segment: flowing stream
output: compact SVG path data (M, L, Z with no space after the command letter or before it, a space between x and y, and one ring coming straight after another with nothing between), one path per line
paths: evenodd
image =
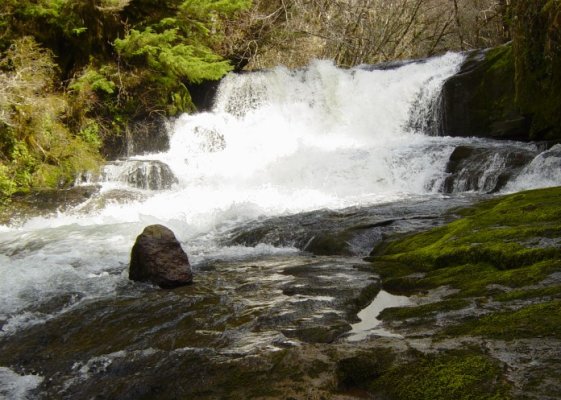
M281 67L268 71L228 76L221 82L212 112L181 116L171 124L169 151L138 156L108 165L102 175L87 182L102 185L99 193L78 206L64 212L36 217L0 229L0 343L5 354L0 358L0 395L70 397L74 394L95 393L94 382L113 365L127 362L132 372L146 360L165 360L174 355L205 351L223 356L271 350L309 341L311 329L327 326L331 341L344 336L358 310L348 308L345 302L376 281L359 257L367 255L381 234L376 225L397 232L439 223L442 211L496 191L513 191L560 184L561 147L542 151L534 144L428 136L424 129L438 118L435 106L443 81L457 71L464 57L457 54L447 55L390 69L362 68L341 71L328 61L316 61L304 70L292 71ZM170 292L127 281L129 256L133 241L146 225L161 222L174 231L188 253L196 275L194 286ZM305 247L320 234L346 225L373 226L354 238L347 257L312 257ZM479 156L450 171L451 156L463 147ZM137 328L131 329L131 320L120 320L128 314ZM190 340L176 333L189 332ZM62 355L55 361L50 353Z

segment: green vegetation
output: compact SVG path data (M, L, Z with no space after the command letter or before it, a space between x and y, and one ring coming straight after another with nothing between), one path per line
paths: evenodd
M396 357L389 348L375 348L367 351L363 354L348 358L343 359L338 361L336 370L338 383L339 388L343 390L347 389L356 388L367 389L368 385L375 379L379 378L390 370L394 362Z
M517 300L522 300L540 298L542 297L553 298L561 297L561 285L555 285L546 287L534 289L519 290L515 290L499 294L493 298L498 301L505 302Z
M446 336L471 335L506 339L536 337L559 337L561 287L553 280L548 284L546 280L550 275L561 271L561 250L558 244L561 237L561 187L519 193L483 202L471 208L456 211L462 218L431 231L410 235L392 240L377 248L372 259L374 268L381 274L384 288L394 293L413 294L423 294L428 290L444 286L457 289L441 301L414 307L386 309L380 317L385 320L402 320L410 318L428 318L440 312L465 309L472 305L483 308L485 316L452 323L441 331ZM485 305L494 300L500 303L485 310Z
M522 136L527 134L525 125L520 126L519 108L515 101L515 71L512 44L508 43L504 45L493 48L486 53L485 61L479 65L477 69L472 75L472 80L469 84L474 88L473 96L466 96L466 102L473 111L473 115L469 121L471 129L489 137L505 138Z
M88 137L72 134L64 122L69 107L66 98L55 92L57 67L50 52L41 48L32 37L24 37L14 41L0 62L0 82L1 88L0 105L0 200L16 191L24 191L30 188L63 187L73 183L76 173L87 170L94 170L101 159L98 153L100 141L93 133Z
M329 57L344 65L430 55L450 49L463 49L504 43L512 35L513 45L501 47L488 53L488 74L482 78L481 87L496 92L493 96L483 96L477 109L494 130L507 131L526 117L530 118L531 139L561 138L561 96L561 58L560 27L561 3L557 0L521 1L445 1L409 0L396 4L375 0L364 2L296 1L200 0L2 0L0 6L0 200L16 192L70 186L79 171L94 168L108 154L134 134L134 124L154 121L194 109L189 87L202 81L219 79L234 67L241 68L248 63L253 69L279 63L300 65L309 61L310 57ZM341 237L333 242L328 238L318 239L318 252L334 246L341 253L347 252Z
M512 398L510 393L511 387L504 377L501 363L483 354L478 350L460 350L443 352L436 354L425 354L411 350L400 360L392 351L386 348L378 348L369 350L357 356L340 360L337 365L338 390L345 391L360 390L374 394L378 397L391 400L446 400L450 399L467 400L504 400Z
M489 201L463 212L464 217L443 227L390 244L385 249L386 254L396 254L392 259L405 260L414 255L420 263L429 262L438 267L444 267L453 263L457 265L467 261L478 261L489 262L499 269L503 270L535 262L537 258L552 258L548 251L557 249L555 247L547 248L544 255L544 249L527 247L524 242L535 237L557 238L561 232L561 210L558 205L561 195L561 188L525 192Z
M561 329L559 329L561 322L561 300L555 300L530 305L515 311L507 311L494 313L484 317L446 328L443 333L447 335L455 336L462 335L482 336L497 339L511 340L521 338L552 337L561 338Z
M435 355L421 355L415 360L402 365L397 365L370 384L370 391L383 394L384 398L404 400L446 400L450 399L467 400L494 400L511 399L509 386L502 377L501 366L494 360L480 353L468 351L458 351L456 352L442 353Z
M0 6L0 201L14 193L45 188L57 188L70 186L80 171L95 169L102 159L105 143L115 143L114 137L124 137L131 122L171 116L194 109L188 89L190 84L219 79L234 67L224 58L233 55L221 45L226 40L229 21L251 6L251 0L166 0L37 0L4 0Z

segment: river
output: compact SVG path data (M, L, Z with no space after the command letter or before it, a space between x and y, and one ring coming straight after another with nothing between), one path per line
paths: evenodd
M176 392L211 398L221 397L212 388L228 370L228 362L309 343L343 342L362 305L348 304L378 282L362 259L386 233L403 232L441 224L446 210L492 194L561 184L556 151L545 154L534 144L427 135L430 125L437 122L438 95L444 80L457 72L464 56L453 53L392 68L360 67L349 70L338 69L330 61L316 61L305 69L294 71L283 68L246 74L230 74L221 82L212 111L183 116L170 123L170 150L161 153L140 155L107 166L101 177L85 179L81 184L99 184L99 193L78 206L64 212L35 217L0 228L0 394L8 398L152 398L174 398L153 369L180 368L205 390ZM189 255L195 274L195 285L173 291L163 291L147 284L129 282L128 265L132 243L145 226L156 222L171 227ZM354 229L337 255L313 250L313 241L332 232L345 234ZM454 172L448 164L458 148L476 149L480 156ZM512 167L513 154L526 161ZM197 372L191 364L212 366ZM177 371L172 378L182 381Z

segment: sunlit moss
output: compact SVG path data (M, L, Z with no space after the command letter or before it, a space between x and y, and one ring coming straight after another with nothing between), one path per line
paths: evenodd
M544 283L549 276L561 270L561 249L558 244L561 237L561 187L519 193L483 202L471 208L455 211L464 217L454 222L430 231L396 239L379 247L371 258L375 270L381 275L384 288L392 293L413 294L444 286L457 289L443 301L422 306L385 310L381 318L389 319L425 318L440 312L463 308L470 302L490 302L493 298L507 306L509 302L530 299L534 302L530 307L514 312L500 312L445 330L450 335L479 335L495 337L510 337L557 336L559 317L559 303L556 299L561 292L558 285ZM511 306L516 310L519 304Z
M561 285L556 285L547 287L531 289L524 289L514 290L494 296L494 299L498 301L505 302L517 300L522 300L539 298L546 297L561 297Z
M511 399L510 388L502 376L502 369L498 362L482 354L466 351L461 352L441 353L433 356L429 355L421 356L416 360L403 365L396 365L391 370L372 382L369 388L372 392L382 394L383 398L405 400L488 400Z
M443 334L452 336L463 335L484 336L499 339L509 340L518 338L547 337L561 338L561 300L554 300L542 303L533 304L515 311L507 311L495 313L457 325L446 328Z

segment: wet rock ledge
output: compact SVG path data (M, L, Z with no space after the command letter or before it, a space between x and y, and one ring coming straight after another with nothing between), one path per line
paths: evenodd
M402 335L409 346L421 352L407 360L394 362L385 372L363 379L358 385L370 392L392 398L561 399L561 377L558 372L561 367L561 208L561 187L519 193L486 201L459 212L462 217L454 222L426 232L388 240L376 248L369 259L373 267L381 276L384 289L394 294L408 295L416 306L384 309L379 318L385 321L385 327ZM474 397L470 382L478 382L485 390ZM438 379L449 375L450 379Z

